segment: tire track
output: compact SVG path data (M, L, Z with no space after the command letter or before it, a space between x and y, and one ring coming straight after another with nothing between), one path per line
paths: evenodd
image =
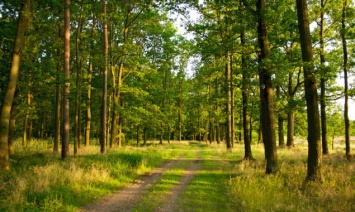
M121 212L132 211L135 205L141 200L151 187L154 187L161 178L163 173L168 170L175 166L177 166L182 163L181 159L185 157L185 154L178 156L178 158L163 164L161 167L154 169L150 174L146 175L141 179L135 182L131 185L117 192L107 196L98 202L93 203L86 206L80 209L79 212L94 212L98 211L103 212L115 212L119 211Z
M191 163L188 167L184 172L179 184L178 184L165 196L164 201L164 202L161 207L157 208L156 212L165 212L180 211L179 208L178 199L183 193L185 191L188 184L194 177L201 166L201 155L200 157L201 152L199 151L197 152L196 153L196 159L190 162Z

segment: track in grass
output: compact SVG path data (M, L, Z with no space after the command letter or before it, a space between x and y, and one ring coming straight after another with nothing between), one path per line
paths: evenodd
M133 184L105 198L98 202L89 205L81 209L82 212L101 211L142 211L147 212L152 211L156 212L185 211L205 211L206 206L198 204L191 207L192 201L211 201L207 204L210 209L212 205L220 209L220 204L226 205L223 199L218 198L216 203L216 198L203 198L202 200L197 197L211 194L216 197L225 196L226 194L223 182L225 179L221 168L227 165L220 163L224 160L216 160L220 155L215 155L215 149L211 150L209 146L196 143L189 143L190 149L183 148L180 151L185 152L177 158L163 165ZM195 186L200 186L196 194L190 190L195 190ZM207 185L201 187L201 183ZM208 182L204 182L207 178Z
M86 212L103 211L107 212L114 211L132 211L134 207L143 197L147 193L150 188L154 187L157 182L161 179L163 173L168 170L177 165L182 161L180 160L186 156L183 154L176 159L163 164L161 167L157 168L152 172L146 175L141 179L135 182L131 185L126 188L106 197L100 201L83 207L80 211L82 212Z

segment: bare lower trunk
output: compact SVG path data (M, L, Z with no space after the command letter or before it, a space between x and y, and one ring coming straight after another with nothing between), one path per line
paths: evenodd
M19 92L17 88L15 94L15 99L13 103L11 111L11 115L9 129L9 137L8 142L9 154L13 154L14 152L14 147L15 133L16 125L17 115L19 107L19 106L16 100L18 98L19 94Z
M346 18L347 0L343 0L342 22L342 36L343 56L343 63L344 83L344 98L345 96L344 105L344 111L345 131L345 142L346 156L349 160L351 156L350 153L350 125L348 111L349 87L348 84L348 54L347 50L346 29Z
M308 131L308 150L307 173L306 181L322 181L322 157L321 146L320 131L319 114L318 103L317 86L314 71L313 59L312 40L309 27L308 11L307 4L307 0L296 0L297 5L298 25L299 30L302 54L302 60L304 63L303 67L304 73L304 79L305 95L307 107Z
M63 110L62 117L63 115L62 127L63 131L62 142L62 159L68 158L69 154L69 138L70 140L69 133L70 124L69 115L69 96L70 82L69 84L70 78L70 0L65 0L64 7L65 5L64 18L64 30L65 28L64 35L64 69L65 81L66 79L63 89L63 107L62 112Z
M3 99L2 107L0 117L0 170L6 171L10 169L9 165L8 142L9 130L9 126L11 111L18 80L19 70L20 63L22 50L24 46L25 30L30 17L29 13L30 9L30 0L24 0L22 6L20 13L15 42L14 50L12 56L12 60L10 74L8 80L4 98Z
M276 148L275 126L274 113L273 90L272 82L271 78L271 74L267 64L262 64L270 58L270 53L267 35L267 30L265 18L265 8L266 0L258 0L257 4L257 8L259 17L258 26L258 38L260 49L259 59L260 67L259 69L260 87L261 110L262 114L261 118L263 139L265 150L265 158L267 163L266 168L266 173L269 174L276 173L278 170L278 162Z

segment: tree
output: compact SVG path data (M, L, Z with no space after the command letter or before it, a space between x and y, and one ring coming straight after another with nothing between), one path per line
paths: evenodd
M62 154L61 152L62 159L66 159L69 155L69 138L70 140L69 133L70 128L69 109L69 105L70 81L69 83L70 77L70 0L65 0L64 7L64 67L65 83L63 87L63 102L62 117L63 115L62 127L63 131L62 136Z
M343 0L342 15L342 22L341 20L342 25L341 32L341 36L343 51L343 63L344 83L344 98L345 96L344 105L344 111L345 131L345 137L346 151L346 155L347 159L350 159L350 125L348 111L349 110L348 105L349 94L348 75L348 71L349 67L348 60L348 53L346 35L346 20L347 4L347 0Z
M322 181L322 156L321 147L320 132L319 113L318 104L317 85L313 61L313 55L311 37L309 25L308 11L307 0L296 0L297 11L298 19L298 24L302 54L303 68L305 81L304 82L306 103L307 105L307 113L308 125L307 129L308 133L308 151L307 172L306 181Z
M265 16L265 8L266 0L258 0L257 3L258 25L258 38L260 51L259 56L259 72L260 88L261 110L261 119L263 139L264 144L265 148L265 157L267 162L266 169L266 173L269 174L276 173L278 170L278 163L276 147L275 128L274 112L273 93L273 89L271 77L271 73L269 68L270 58L270 54L267 31Z
M9 127L11 112L18 80L19 70L21 59L21 54L24 47L25 39L25 31L28 23L31 17L30 8L31 4L31 0L24 0L22 3L17 29L15 41L15 45L13 50L12 59L12 63L9 77L7 83L6 91L3 100L1 113L0 118L0 170L5 170L5 171L10 169L9 164L8 141L9 135Z
M107 135L106 137L107 132L106 129L107 111L107 79L108 53L108 37L107 33L106 12L106 1L104 0L102 2L102 9L104 21L103 22L103 26L104 46L104 52L103 50L104 62L103 78L102 89L102 99L101 114L101 118L100 145L100 149L101 153L105 153L106 151Z

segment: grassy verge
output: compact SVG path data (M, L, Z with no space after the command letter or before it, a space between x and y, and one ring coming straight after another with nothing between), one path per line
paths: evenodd
M344 154L335 151L323 159L323 168L324 182L321 184L304 183L306 172L307 149L303 144L293 149L279 149L278 152L281 170L279 174L268 176L264 174L265 163L262 159L263 155L262 146L254 146L254 154L258 160L254 161L243 161L235 165L234 170L235 176L229 180L229 193L230 199L235 211L355 211L355 166L354 161L345 161Z
M98 145L87 148L81 148L79 156L69 158L64 161L58 156L52 154L45 141L38 141L30 144L24 149L17 146L17 151L11 158L11 171L7 173L0 173L0 211L73 211L105 195L125 186L130 183L140 175L150 171L167 159L175 157L178 153L173 150L161 151L165 147L159 146L155 146L144 148L127 147L119 149L110 150L104 155L100 154Z

